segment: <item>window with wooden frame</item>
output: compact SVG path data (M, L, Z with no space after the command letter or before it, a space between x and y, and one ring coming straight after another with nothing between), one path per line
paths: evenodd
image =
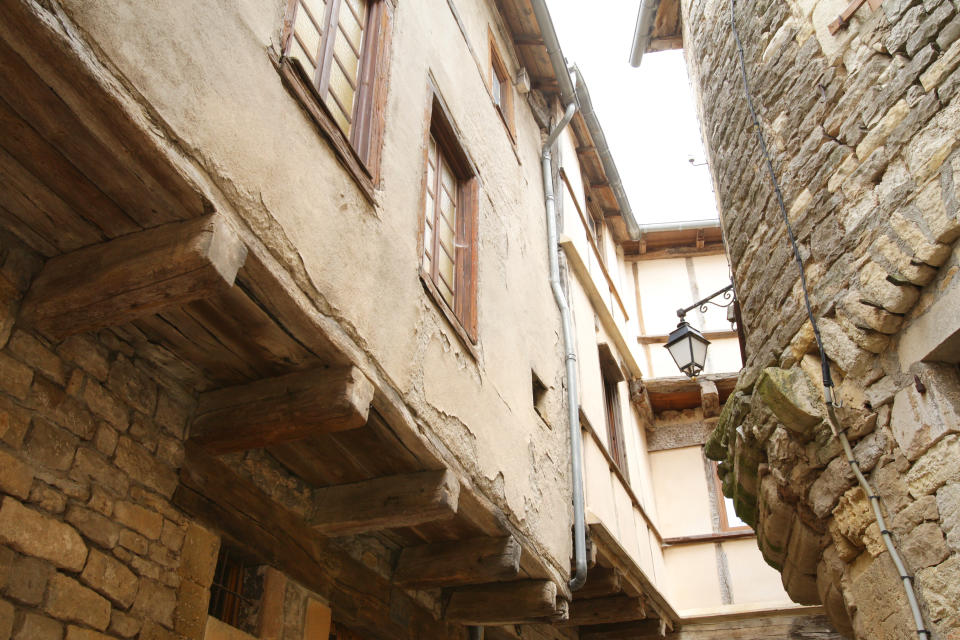
M434 92L424 158L420 248L420 274L425 286L458 332L472 345L477 342L477 311L476 307L478 182L475 169L459 142L451 119L436 93Z
M226 623L249 633L256 633L257 622L260 611L260 601L262 594L262 583L258 579L255 565L242 554L226 546L221 546L210 590L208 613Z
M627 465L626 450L621 407L618 384L625 379L611 348L607 343L600 343L598 348L602 381L604 389L605 410L609 453L616 462L620 471L629 483L629 473Z
M734 532L751 531L752 529L748 524L740 519L736 514L734 504L732 499L725 496L722 491L722 483L719 476L717 462L712 462L716 500L718 510L720 531L724 533L727 532Z
M513 101L513 89L510 75L498 51L491 31L489 35L489 49L490 63L488 71L488 83L493 103L505 125L512 140L514 136Z
M334 142L334 146L347 168L366 176L370 188L378 175L385 103L386 54L392 16L392 0L288 0L282 40L281 72L287 71L286 80L303 83L293 90L300 99L311 93L312 103L305 106L324 134ZM296 61L295 70L285 66Z

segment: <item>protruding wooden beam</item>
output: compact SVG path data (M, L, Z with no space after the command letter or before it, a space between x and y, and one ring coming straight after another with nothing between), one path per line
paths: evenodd
M333 536L350 535L378 530L419 525L452 517L457 513L460 485L451 471L427 471L416 473L384 477L364 481L315 489L313 497L314 508L308 519L312 527L322 533Z
M559 624L563 626L580 626L619 623L646 619L646 614L643 599L624 596L613 596L609 597L580 600L574 600L570 607L570 615L567 621Z
M246 257L246 247L221 217L213 215L153 228L51 258L36 278L24 301L19 321L55 339L120 324L195 300L218 294L231 286Z
M579 640L660 640L663 636L661 632L661 620L647 620L640 622L616 623L579 628Z
M720 412L719 392L715 383L709 380L700 380L699 383L702 409L704 417L711 417L718 416Z
M557 600L557 592L556 585L550 581L527 580L523 581L483 585L452 590L445 614L445 619L459 624L492 626L546 622L556 622L564 620L568 617L568 606L565 600Z
M274 444L298 440L315 434L353 429L366 424L375 388L356 366L335 369L320 369L293 373L244 385L211 391L200 395L195 419L191 428L191 440L213 454L264 447Z
M589 571L586 582L583 587L575 592L575 602L582 599L588 599L609 596L619 593L621 590L621 581L622 577L619 571L615 569L601 566L596 566Z
M519 542L513 537L498 538L483 538L418 546L405 548L401 553L394 576L394 582L404 587L431 588L489 583L516 579L519 573L521 550Z

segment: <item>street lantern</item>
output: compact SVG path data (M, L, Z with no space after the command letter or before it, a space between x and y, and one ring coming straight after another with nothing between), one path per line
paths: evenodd
M667 342L665 346L681 372L692 378L697 376L704 369L706 358L707 348L710 342L702 333L685 321L685 314L695 308L699 307L701 312L706 312L708 304L722 308L729 308L735 300L732 283L685 308L680 309L676 312L680 320L676 329L669 334ZM718 303L713 301L718 295L727 303Z
M681 320L676 329L670 333L666 347L680 370L689 377L695 377L704 369L707 350L710 341L705 338L702 333L690 325L685 320Z

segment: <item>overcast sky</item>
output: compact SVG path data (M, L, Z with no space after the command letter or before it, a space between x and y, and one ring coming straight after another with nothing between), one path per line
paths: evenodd
M578 66L588 86L593 104L605 133L632 206L639 223L717 218L716 207L707 166L691 166L690 157L698 164L706 162L693 100L681 50L646 54L639 69L631 67L628 61L635 22L640 0L547 0L564 55Z

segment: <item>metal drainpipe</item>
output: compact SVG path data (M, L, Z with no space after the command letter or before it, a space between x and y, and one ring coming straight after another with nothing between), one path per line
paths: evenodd
M551 148L562 131L573 117L577 109L576 101L571 101L567 106L563 117L554 127L544 144L541 157L547 222L550 282L554 298L561 315L565 356L568 409L568 421L571 445L573 502L574 506L574 543L575 573L568 583L570 590L575 591L583 586L586 580L587 569L582 450L576 370L576 356L570 311L560 279L555 195L553 185Z
M630 64L634 67L639 67L643 56L649 43L649 37L652 30L654 16L656 8L659 4L659 0L642 0L635 27L633 42L630 55Z

